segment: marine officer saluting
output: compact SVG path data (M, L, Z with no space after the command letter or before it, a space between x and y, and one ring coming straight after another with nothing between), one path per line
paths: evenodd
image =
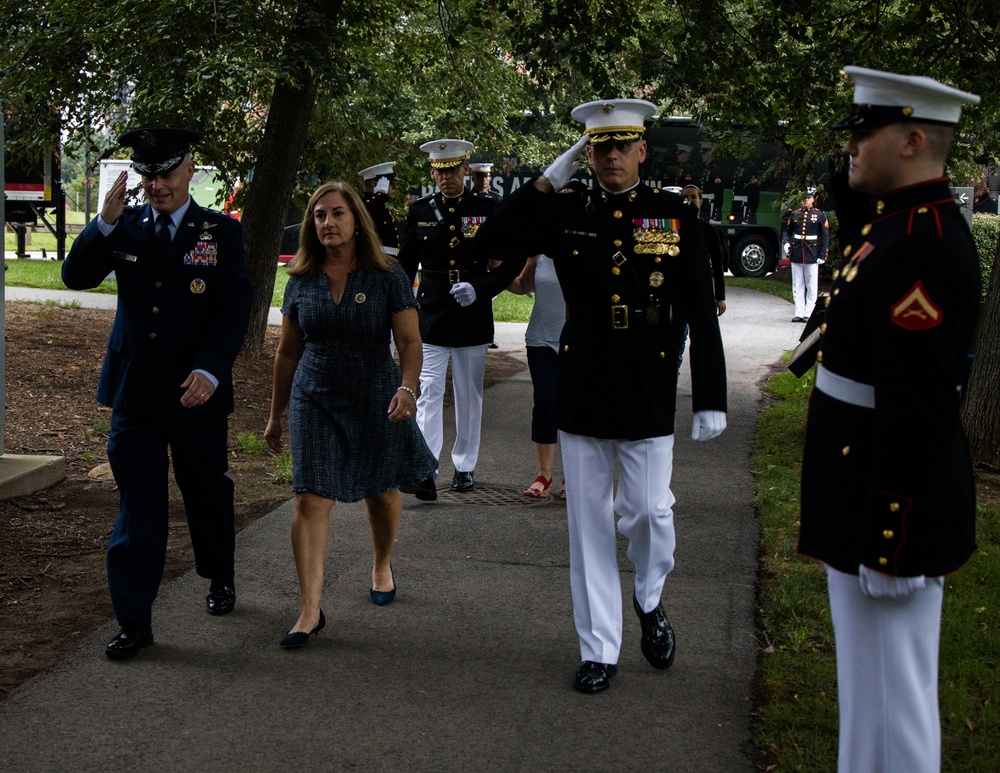
M621 515L617 528L629 539L628 556L636 571L632 605L640 621L642 654L654 668L667 669L675 658L674 632L661 606L661 591L674 563L673 495L670 488L673 456L677 366L669 309L675 294L682 298L690 325L694 416L692 438L705 441L720 434L726 427L726 372L712 284L697 212L678 195L640 185L638 167L645 158L644 123L656 106L644 100L612 99L577 106L571 114L587 128L582 139L547 168L544 175L507 197L479 234L484 249L499 255L531 256L543 253L553 259L566 304L566 322L561 334L557 371L557 421L567 488L571 585L575 620L583 662L573 679L576 689L589 693L606 689L617 668L623 628L621 586L616 547L615 514ZM585 145L597 186L560 191L578 167L578 158ZM617 493L612 485L616 458L622 467Z
M394 168L396 162L385 162L368 167L358 173L364 181L366 189L362 197L364 204L376 227L377 232L383 246L383 251L394 256L398 255L399 237L396 222L388 205L389 199L394 195L396 190Z
M227 420L234 407L231 369L247 330L252 297L240 223L225 214L201 208L188 194L195 168L188 148L201 133L177 128L142 128L126 132L117 141L132 150L132 166L140 175L148 203L141 207L125 207L127 175L123 172L108 191L100 213L76 239L62 269L63 282L71 289L95 288L113 271L118 284L118 305L98 386L97 401L113 409L107 455L120 495L118 518L110 538L107 555L108 581L120 633L106 645L106 655L114 659L130 658L152 643L151 611L163 573L168 531L168 452L184 502L198 574L211 580L206 609L212 615L228 614L235 606L234 563L235 546L233 484L228 475Z
M840 709L839 770L843 773L937 773L941 763L941 735L937 694L939 644L944 576L958 570L975 550L975 487L971 461L960 420L961 394L973 345L980 297L978 253L943 172L963 103L977 104L980 98L932 80L850 66L843 68L856 87L850 114L832 127L851 132L843 150L851 157L843 188L834 189L843 254L826 311L807 426L802 472L799 552L825 563L836 646L838 699Z
M524 265L524 260L506 260L489 272L486 258L474 252L475 233L493 212L496 202L490 195L464 189L472 143L463 140L445 139L425 143L419 148L428 154L431 176L440 191L412 202L402 234L399 259L412 280L421 268L418 295L420 332L423 343L423 362L417 406L417 422L431 451L439 461L443 443L443 403L448 365L451 361L456 428L456 439L451 453L455 471L450 489L462 493L473 489L480 444L483 391L487 347L494 337L492 298L508 286ZM404 489L424 500L436 499L436 482L429 478L416 490Z

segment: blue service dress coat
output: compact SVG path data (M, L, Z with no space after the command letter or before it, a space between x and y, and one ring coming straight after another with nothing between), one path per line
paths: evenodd
M227 215L199 207L193 198L165 256L160 259L154 232L155 213L150 206L126 208L110 236L101 235L95 218L75 241L62 269L63 281L72 290L96 288L112 272L118 281L118 305L100 378L97 397L100 403L131 416L187 420L228 416L233 410L232 367L247 331L252 295L240 223ZM181 384L196 368L206 371L220 381L214 394L204 405L189 409L180 406Z
M975 490L972 463L960 420L961 389L967 375L980 301L980 275L976 247L944 178L895 191L877 200L866 199L853 208L836 205L844 254L834 280L820 339L816 387L811 395L802 470L799 552L824 562L843 573L857 574L859 563L891 576L940 576L957 570L975 550Z
M727 411L727 395L725 361L714 299L711 271L697 213L680 196L641 184L624 193L613 194L594 188L545 194L529 183L504 200L479 233L484 250L521 257L544 253L553 260L566 304L566 322L560 338L557 383L557 425L562 430L587 437L636 440L673 434L676 396L677 366L669 306L676 295L683 301L691 331L691 361L694 410Z

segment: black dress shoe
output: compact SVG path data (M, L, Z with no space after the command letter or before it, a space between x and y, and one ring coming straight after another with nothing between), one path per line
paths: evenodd
M431 476L416 484L405 484L398 487L401 493L414 494L418 500L427 501L434 501L438 498L434 476Z
M671 666L675 655L675 637L674 632L663 610L662 605L658 605L653 611L646 613L642 609L634 595L633 600L634 608L639 618L642 630L641 649L644 656L653 667L659 669L666 669Z
M288 649L301 648L308 644L309 639L317 635L319 631L325 627L325 616L320 608L319 621L315 628L308 632L287 632L280 641L279 646Z
M210 587L210 592L206 598L207 612L211 615L219 616L227 614L232 611L235 605L236 597L233 581L213 581Z
M576 673L574 680L574 686L579 692L592 693L603 691L609 687L609 680L617 673L617 666L613 664L605 664L592 661L584 661Z
M465 492L470 491L474 488L473 471L467 472L455 471L452 482L450 487L452 491L459 492Z
M140 649L150 646L154 643L151 627L147 625L143 626L122 626L120 631L106 646L106 656L112 659L122 660L134 657Z

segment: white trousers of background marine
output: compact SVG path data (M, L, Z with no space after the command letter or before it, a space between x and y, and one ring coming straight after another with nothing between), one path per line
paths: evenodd
M484 379L487 344L466 347L450 348L423 343L423 361L420 377L420 393L417 403L417 422L430 451L439 462L443 443L443 404L448 366L451 361L456 437L452 452L452 460L456 471L471 472L476 468L480 446Z
M628 539L627 556L635 569L635 596L644 611L652 611L659 603L665 579L674 566L675 539L672 509L675 499L670 488L674 435L634 441L598 439L559 431L559 439L566 482L569 535L571 592L582 660L610 664L618 663L623 628L621 582L617 558L615 512L619 514L618 530ZM619 459L621 471L617 492L613 488L614 459Z
M938 662L940 625L943 595L943 579L927 577L926 586L903 599L869 598L861 593L858 576L827 568L830 608L835 632L840 729L838 761L838 773L939 773L941 762L941 735L938 702Z
M807 264L791 262L790 266L795 317L808 319L811 315L816 303L818 292L818 267L817 263Z

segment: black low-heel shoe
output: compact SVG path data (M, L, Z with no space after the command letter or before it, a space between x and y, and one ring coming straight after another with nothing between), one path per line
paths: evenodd
M390 571L394 586L392 590L388 591L380 591L373 589L370 590L370 597L372 602L378 606L385 606L391 603L395 598L397 589L391 566Z
M317 635L319 631L325 627L326 619L321 609L317 626L309 632L290 632L286 633L280 642L280 646L287 649L300 648L308 644L309 639Z

